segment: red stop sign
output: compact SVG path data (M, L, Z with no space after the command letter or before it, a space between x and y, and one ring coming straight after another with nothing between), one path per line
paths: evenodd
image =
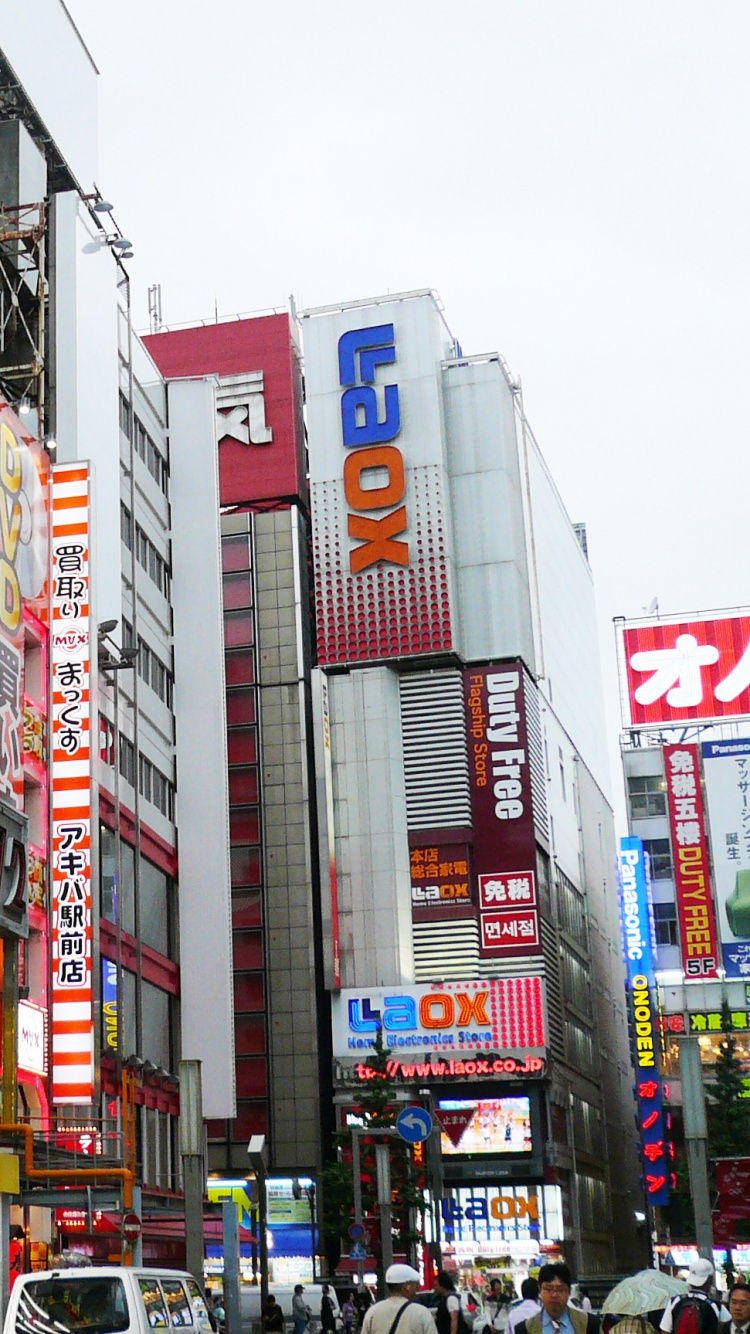
M124 1215L122 1222L122 1232L125 1240L131 1242L137 1240L141 1234L142 1226L140 1217L136 1214L132 1212Z

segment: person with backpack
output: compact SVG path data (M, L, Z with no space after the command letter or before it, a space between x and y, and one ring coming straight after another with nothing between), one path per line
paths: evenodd
M666 1334L716 1334L721 1326L731 1319L728 1311L713 1300L711 1296L714 1285L715 1273L713 1264L703 1257L699 1257L691 1263L687 1272L688 1293L673 1298L666 1308L659 1327Z
M461 1329L461 1302L455 1290L455 1282L450 1274L443 1270L438 1272L435 1282L435 1291L439 1298L435 1310L435 1319L437 1327L437 1334L465 1334Z

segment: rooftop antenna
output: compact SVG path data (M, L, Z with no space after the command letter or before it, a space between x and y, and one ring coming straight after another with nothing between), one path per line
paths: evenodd
M152 334L161 332L162 326L162 316L161 285L159 283L149 286L148 291L149 327Z
M218 301L216 295L215 297L215 323L219 324L218 323Z
M658 596L655 596L647 607L643 607L642 610L649 616L659 616L659 603Z

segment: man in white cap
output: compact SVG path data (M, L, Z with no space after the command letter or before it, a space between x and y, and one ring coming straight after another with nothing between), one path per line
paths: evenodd
M429 1311L422 1305L414 1301L420 1280L418 1272L409 1265L393 1264L385 1272L385 1282L390 1296L370 1307L364 1318L361 1334L435 1334L435 1323Z
M688 1291L686 1295L674 1297L666 1308L659 1328L667 1334L715 1334L721 1324L730 1319L729 1313L711 1298L715 1275L714 1267L709 1260L699 1257L690 1264L687 1274Z

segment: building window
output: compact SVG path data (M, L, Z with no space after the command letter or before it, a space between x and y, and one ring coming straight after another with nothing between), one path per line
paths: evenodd
M168 495L168 465L160 453L155 443L138 417L136 415L134 422L135 438L134 442L137 453L164 494Z
M130 512L121 501L121 540L128 550L132 550L132 520Z
M140 636L138 642L139 649L138 666L140 678L149 686L168 707L172 708L173 698L173 679L172 674L162 661Z
M666 786L664 778L659 775L644 775L628 777L628 792L630 803L631 818L635 820L645 818L662 817L666 816Z
M140 932L143 942L166 957L171 957L170 944L170 882L168 877L162 870L142 856L140 864L140 881L139 886L140 908Z
M559 768L561 788L563 799L565 802L567 800L566 789L565 770L563 752L561 747L558 747L558 752Z
M127 438L129 437L130 419L130 406L128 400L124 394L120 391L119 398L119 422L120 428Z
M170 821L174 821L174 786L147 757L141 754L139 758L139 792L144 799L153 805Z
M130 786L135 787L135 752L133 744L120 732L119 739L119 749L120 773L123 778Z
M579 1022L568 1017L565 1021L566 1050L569 1063L583 1070L593 1071L595 1067L594 1054L594 1043L592 1033Z
M136 557L138 562L167 599L170 594L170 575L168 566L140 526L136 523Z
M655 932L658 946L678 945L678 937L676 907L675 903L657 903L653 905Z
M643 840L644 850L649 854L651 875L652 880L673 879L673 867L669 839L664 839Z
M573 951L567 945L560 943L560 965L564 999L588 1019L593 1018L590 986L590 970Z
M559 925L574 941L585 949L588 949L588 930L584 899L566 875L557 866L556 870L557 886L557 913Z

